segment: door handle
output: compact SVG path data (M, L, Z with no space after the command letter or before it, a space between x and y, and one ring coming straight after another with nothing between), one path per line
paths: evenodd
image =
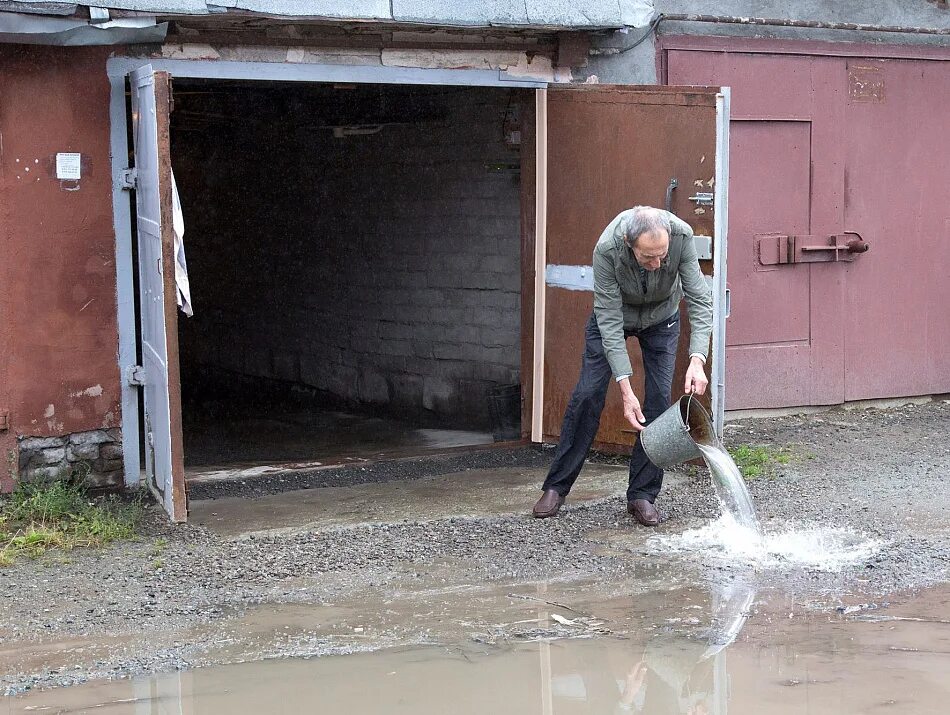
M678 186L678 180L675 178L671 178L668 186L666 190L665 206L666 212L672 212L672 196L673 192Z
M845 232L831 236L827 245L804 245L797 248L803 253L810 252L829 251L833 252L833 257L827 259L832 261L851 260L849 255L847 258L844 254L849 254L864 253L869 249L869 245L862 238L859 233L851 231L845 231ZM848 236L854 236L854 238L848 238Z
M849 253L863 253L869 250L870 246L865 242L863 238L859 233L851 231L846 231L841 235L846 237L852 234L855 238L847 240L845 244Z

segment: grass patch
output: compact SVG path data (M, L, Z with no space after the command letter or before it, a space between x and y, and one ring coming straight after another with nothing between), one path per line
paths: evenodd
M745 479L754 479L770 472L775 464L787 464L791 459L791 455L787 450L768 447L766 446L740 445L727 449Z
M124 500L116 496L91 497L82 484L72 479L62 479L48 484L22 484L7 498L0 502L0 566L8 566L20 558L35 559L52 550L68 551L78 547L97 547L119 540L135 539L145 509L141 502Z

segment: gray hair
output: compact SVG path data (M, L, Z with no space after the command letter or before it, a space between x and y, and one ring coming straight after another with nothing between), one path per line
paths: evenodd
M666 213L655 208L646 206L634 206L626 230L626 237L633 245L642 234L663 230L671 235L671 221Z

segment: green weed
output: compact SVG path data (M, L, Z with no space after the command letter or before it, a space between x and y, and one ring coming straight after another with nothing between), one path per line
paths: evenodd
M115 541L133 539L144 512L144 506L138 501L124 501L114 496L94 498L72 477L44 484L21 484L10 497L0 503L0 566L8 566L21 557L36 559L52 549L67 551L79 547L98 547Z
M770 472L773 464L786 464L790 462L792 457L788 450L784 449L765 446L743 445L728 448L729 452L745 479L754 479Z

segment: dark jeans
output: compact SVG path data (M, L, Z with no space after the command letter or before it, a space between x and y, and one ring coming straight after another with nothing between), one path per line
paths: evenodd
M580 376L566 410L556 453L542 490L554 489L564 497L568 494L579 474L597 432L609 385L613 378L603 347L600 331L592 314L585 331L585 348ZM671 390L680 326L678 314L640 331L625 333L625 337L637 337L642 352L645 381L645 394L641 407L648 424L671 405ZM649 461L638 439L631 456L627 500L646 499L653 503L662 486L663 470Z

